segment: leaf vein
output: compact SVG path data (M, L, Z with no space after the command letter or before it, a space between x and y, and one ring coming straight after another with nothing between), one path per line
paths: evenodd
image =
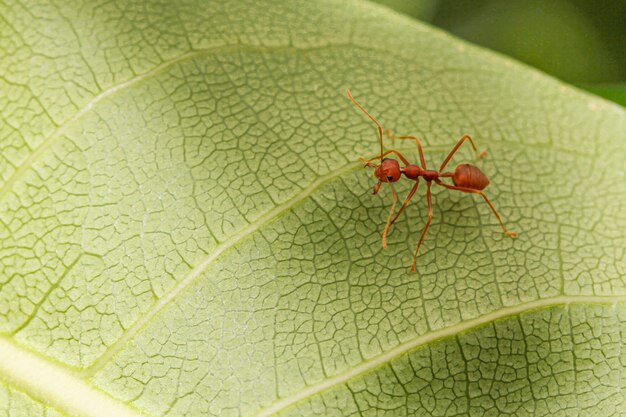
M225 252L267 224L271 222L304 200L323 185L360 167L362 163L352 162L324 176L321 176L302 191L284 203L275 207L267 212L256 221L250 224L228 239L221 243L201 262L197 265L169 292L161 298L144 314L132 325L122 335L116 342L112 344L98 360L84 371L88 375L93 375L105 365L117 353L145 326L180 293L191 284L218 258Z
M352 379L391 363L395 359L417 348L447 337L451 337L495 321L504 319L536 309L549 308L561 305L568 306L574 303L607 303L614 304L626 302L626 294L617 296L561 296L543 299L500 309L470 320L463 321L458 324L432 331L409 340L384 353L363 362L358 365L317 383L309 386L298 392L275 402L268 407L255 414L256 417L267 417L275 415L307 399L327 391Z
M283 50L310 51L333 47L349 46L348 45L338 44L327 45L320 47L296 48L292 46L279 46L273 47L237 44L233 45L224 45L203 49L192 50L176 57L165 61L150 70L109 88L96 95L72 116L59 125L57 129L51 134L43 139L41 143L17 168L0 188L0 202L11 192L16 182L25 175L29 168L33 166L58 139L60 139L68 128L101 101L112 96L116 93L150 78L158 74L179 63L196 58L221 51L235 50L239 49L244 50L272 51ZM42 109L47 112L46 108Z

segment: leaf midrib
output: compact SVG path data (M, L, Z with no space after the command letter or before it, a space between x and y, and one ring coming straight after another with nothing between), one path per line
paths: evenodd
M0 337L0 357L11 357L10 361L0 361L0 378L32 398L70 415L85 417L146 417L146 414L113 397L108 393L90 384L86 376L72 371L68 367L51 361L16 344L5 337ZM626 295L614 296L559 296L508 307L413 338L388 351L367 360L355 366L279 400L255 414L255 417L269 417L313 396L318 395L352 379L388 364L410 351L436 341L478 328L494 321L501 320L533 310L573 304L606 304L615 305L626 302Z

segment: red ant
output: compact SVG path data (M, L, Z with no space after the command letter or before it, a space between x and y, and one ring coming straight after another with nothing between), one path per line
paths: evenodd
M417 190L421 176L425 179L427 188L426 194L428 205L428 219L420 238L412 262L410 272L414 272L417 254L433 217L431 193L431 183L453 190L481 195L489 206L499 222L505 234L512 238L517 237L517 233L507 230L497 211L488 198L482 191L489 183L487 176L476 166L469 164L459 164L453 172L442 172L449 161L463 143L468 139L477 156L477 160L486 155L485 150L479 154L473 141L469 135L464 135L457 143L445 159L437 171L427 169L420 140L414 136L406 136L394 137L388 128L385 132L390 139L410 139L415 141L418 149L421 167L410 163L401 153L395 150L384 151L382 134L383 130L381 126L352 96L348 88L347 96L366 116L376 124L380 141L381 154L368 160L360 158L366 167L375 167L374 175L379 181L374 187L373 194L378 193L382 183L388 183L392 192L393 202L382 236L383 247L387 248L387 236L390 226L394 224ZM392 218L397 201L397 195L392 184L400 179L403 173L407 179L416 181L396 215ZM403 163L405 167L400 167L399 161L384 157L390 154L395 154ZM442 182L440 178L451 178L454 186ZM370 161L381 159L381 164L377 165Z

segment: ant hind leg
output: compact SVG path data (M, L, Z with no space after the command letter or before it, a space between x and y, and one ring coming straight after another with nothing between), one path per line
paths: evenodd
M476 194L481 195L492 211L501 225L501 227L506 235L512 238L516 238L518 235L518 233L509 230L505 227L504 223L501 218L496 209L485 194L482 191L464 187L454 186L449 185L442 182L437 182L437 184L444 187L452 190L456 190L468 193Z

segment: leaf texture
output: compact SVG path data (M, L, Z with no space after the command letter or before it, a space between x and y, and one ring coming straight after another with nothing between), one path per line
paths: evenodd
M346 1L269 1L179 2L6 3L0 11L0 90L6 99L0 106L0 352L21 359L0 358L0 411L7 415L99 415L120 407L129 415L168 416L307 415L614 415L624 408L625 269L626 189L623 182L626 117L622 108L574 89L532 70L376 6ZM429 167L436 167L463 133L469 133L490 155L478 164L491 180L487 193L511 229L521 233L516 241L503 236L489 209L475 198L435 188L433 221L414 274L406 272L427 212L422 189L393 229L388 250L381 248L380 235L391 198L388 189L372 197L373 178L354 161L377 151L373 126L344 98L346 86L385 125L400 134L416 134L424 139ZM67 391L44 385L57 377L98 400L99 409ZM47 379L26 371L45 366ZM405 144L396 144L414 159L417 153ZM466 150L455 161L470 157Z

